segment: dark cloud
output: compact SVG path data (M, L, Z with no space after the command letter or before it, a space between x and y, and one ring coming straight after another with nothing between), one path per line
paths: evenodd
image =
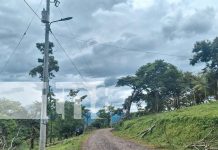
M207 8L203 10L199 10L195 12L192 16L190 16L184 24L183 28L185 32L190 33L200 34L208 32L212 27L213 25L216 14L214 9L212 8Z
M106 87L111 86L117 85L116 84L118 79L113 77L111 77L106 79L105 79L104 83Z
M97 88L104 88L111 87L116 85L118 79L114 77L109 77L104 80L104 84L98 85Z
M163 18L163 25L162 30L164 37L169 39L172 40L176 38L183 38L193 37L193 33L195 35L203 34L208 32L212 29L214 22L215 16L216 18L216 13L214 9L209 7L205 9L195 10L193 14L190 14L188 15L183 12L179 11L174 13L174 15L168 16Z
M146 0L141 7L135 0L61 0L60 10L64 13L62 16L58 9L51 5L51 21L64 17L72 16L74 19L68 22L62 22L52 25L52 29L69 55L67 57L52 37L51 38L55 45L54 54L60 65L60 71L56 75L55 81L76 81L81 82L96 81L100 79L104 80L105 87L113 88L118 77L128 75L134 74L137 69L148 62L152 62L156 59L164 59L168 62L175 64L179 69L188 70L195 72L200 70L200 66L195 67L189 66L189 60L194 43L201 40L208 39L213 39L218 33L216 29L218 25L217 20L217 5L213 0L203 1L195 0L191 1L169 0L164 1L160 0L154 0L151 6L146 6ZM0 54L1 68L10 56L31 19L34 15L31 10L27 7L23 1L13 1L3 0L0 7L0 39L1 49ZM35 18L26 36L19 47L10 60L0 77L1 81L40 81L36 78L31 78L28 74L29 70L38 65L37 60L41 55L35 47L35 43L44 41L44 25L36 18ZM124 98L119 95L113 98L113 103L120 105ZM39 6L39 1L29 1L30 5L35 9ZM99 107L104 103L99 99L108 99L102 95L98 97ZM72 60L77 67L85 80L81 78L71 61ZM40 12L44 6L41 6L38 12L40 16ZM126 90L116 90L119 92ZM115 92L110 95L116 95ZM98 89L103 88L101 85Z
M105 43L94 46L92 53L79 56L79 57L75 58L75 61L85 74L89 76L98 77L118 76L122 75L131 74L135 72L139 66L144 64L147 61L154 57L151 56L150 58L146 60L145 54L148 52L154 52L153 50L155 49L157 44L158 40L146 39L138 37L131 37L126 39L125 39L112 43Z

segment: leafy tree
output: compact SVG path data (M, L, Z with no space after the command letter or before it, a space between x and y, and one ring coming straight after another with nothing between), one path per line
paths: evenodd
M0 104L1 102L0 109L0 114L6 118L10 118L11 117L13 118L28 117L27 112L27 110L22 106L20 102L10 100L3 98L1 99L0 100Z
M123 86L128 86L133 89L131 96L128 97L125 101L123 106L126 111L125 117L129 119L130 113L131 106L133 102L138 103L136 102L140 101L143 96L142 90L144 89L141 86L140 82L141 82L139 78L135 76L128 76L126 77L120 78L118 81L116 86L118 87Z
M107 127L109 126L110 122L110 113L106 112L106 110L104 109L100 109L97 114L99 118L105 120L104 122L104 126Z
M49 123L50 127L50 132L48 132L48 128L47 130L47 134L49 133L50 141L50 142L52 141L53 131L53 122L55 118L56 114L55 110L56 110L55 106L56 102L56 99L53 97L55 96L51 87L50 85L49 87L49 91L48 96L47 94L48 100L47 104L48 115L50 119ZM59 67L58 62L53 55L53 51L54 45L51 41L49 44L49 57L48 61L49 63L48 67L49 79L51 79L55 77L54 72L58 72L59 71ZM44 62L44 58L39 58L38 61L39 65L32 69L29 73L30 76L35 77L39 77L42 82L43 80L43 72ZM41 53L43 56L45 49L45 43L36 43L36 46L37 48Z
M214 80L218 77L217 76L216 72L212 71L213 70L208 70L205 74L204 72L205 76L206 83L207 85L206 84L207 88L207 94L210 95L208 96L217 95L217 85L218 87L217 83L218 84L216 80Z
M207 82L204 74L200 74L196 76L195 77L193 81L194 86L193 88L195 96L195 100L196 104L199 104L204 102L207 98Z
M12 143L12 147L14 149L18 147L20 145L25 141L30 141L30 149L34 149L34 141L37 137L38 139L39 124L39 120L25 119L20 120L21 116L22 118L26 118L35 116L32 109L31 108L35 108L30 106L31 110L26 109L20 105L22 104L18 102L5 99L0 99L1 104L0 113L4 117L8 119L11 117L13 118L17 118L17 120L12 119L8 120L0 120L0 135L1 141L3 141L4 142L0 144L0 149L5 149L2 147L7 147L11 146L11 141ZM12 138L13 138L16 137L15 140L12 142ZM18 135L16 138L17 133Z
M82 116L83 116L86 127L88 127L89 123L88 125L90 118L91 120L91 114L90 110L85 108L85 106L83 106L82 109Z
M93 126L97 128L109 127L111 124L110 125L111 121L112 116L115 114L116 111L117 113L119 112L115 110L114 106L113 106L109 105L111 106L106 106L98 111L97 114L98 118L92 123L92 127Z
M61 117L58 117L55 126L56 134L57 134L59 139L72 137L74 135L75 131L75 129L79 127L83 127L84 126L84 122L82 118L80 119L74 119L74 106L76 97L78 97L79 90L72 90L74 89L70 90L68 95L69 99L64 104L64 119L61 119ZM88 96L86 95L85 95L78 98L81 102ZM83 111L89 111L84 108L86 107L82 107L82 116L85 112Z
M14 136L15 138L17 131L18 133L19 128L15 120L6 120L2 119L0 122L0 149L4 149L9 147L11 142L13 138ZM13 148L21 144L20 138L21 138L20 136L18 141L17 139L13 145Z
M59 71L59 67L57 59L56 61L53 55L53 50L54 44L50 42L49 45L49 70L48 68L49 72L49 77L51 80L54 76L55 78L54 72L58 72ZM44 58L40 58L39 57L38 62L41 65L39 65L31 70L29 73L30 76L34 77L38 76L42 81L43 79L43 70L44 62ZM44 43L37 43L36 46L41 53L42 55L43 53L44 55L45 45Z
M181 84L182 80L182 72L178 71L176 67L171 64L167 63L162 60L157 60L153 63L149 63L139 68L137 72L136 71L136 75L140 81L140 85L146 93L146 96L144 97L146 100L147 105L147 109L152 112L157 112L166 110L166 101L171 98L173 98L173 107L178 108L180 107L180 96L182 93L182 88Z
M196 101L194 88L195 84L196 76L194 75L190 72L184 72L182 76L182 80L183 90L183 92L184 90L183 95L181 99L181 103L183 103L181 105L185 107L193 105L197 103Z
M123 114L124 113L122 108L119 108L115 109L113 114L116 115L122 116Z
M216 91L215 96L217 100L218 98L218 38L216 38L212 41L209 41L209 40L197 42L195 44L192 53L193 51L194 55L192 59L191 58L190 63L191 65L195 65L198 63L202 63L202 62L206 64L205 68L203 68L204 73L205 72L209 72L208 71L214 75L214 79L213 79L212 83L216 83L214 88L215 88Z

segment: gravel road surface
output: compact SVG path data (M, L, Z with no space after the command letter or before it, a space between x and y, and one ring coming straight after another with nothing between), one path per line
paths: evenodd
M111 132L112 129L102 129L95 131L89 138L83 146L83 150L149 150L149 149L145 147L134 143L120 138L118 137L113 136Z

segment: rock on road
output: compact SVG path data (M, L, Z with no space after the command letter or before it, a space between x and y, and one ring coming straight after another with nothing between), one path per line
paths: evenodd
M83 146L83 150L149 150L149 149L145 147L134 143L129 141L127 141L118 137L113 136L111 132L112 129L101 129L96 131L95 131L89 138Z

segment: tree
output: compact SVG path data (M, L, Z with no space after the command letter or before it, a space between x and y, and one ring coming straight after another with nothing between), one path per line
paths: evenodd
M54 98L55 94L53 92L52 88L49 84L49 89L48 96L47 94L48 100L47 105L48 115L50 119L50 123L49 121L50 127L50 142L52 141L53 129L53 122L55 115L56 117L56 111L55 113L56 107L55 109L56 99ZM49 44L49 60L48 58L49 63L48 67L49 79L51 79L55 77L54 72L58 72L59 71L59 67L58 62L53 55L53 51L54 45L51 41ZM44 58L38 58L38 61L39 65L32 69L29 73L30 76L35 77L39 77L42 82L43 80L43 74ZM45 43L36 43L36 46L37 48L41 53L43 56L45 49ZM47 132L48 134L48 130L47 128Z
M107 127L108 127L110 123L110 114L108 112L107 113L105 109L100 109L97 113L98 117L103 120L105 121L103 121L104 125L102 126Z
M24 140L26 136L23 132L21 136L19 133L20 133L21 126L19 123L19 121L14 119L14 118L27 117L28 115L28 111L23 107L22 106L20 102L10 100L3 98L1 99L0 100L0 117L1 115L0 124L0 149L4 149L8 148L9 149L13 148L14 150L17 146L21 145L22 141L24 141Z
M142 92L143 88L140 86L140 82L141 82L139 78L136 76L126 76L128 77L123 77L119 79L116 86L118 87L123 86L129 86L133 90L131 94L132 95L128 97L125 101L123 106L126 111L125 118L129 118L130 114L130 112L131 106L133 102L138 103L136 102L140 101L141 97L143 97L143 93Z
M80 128L84 126L84 123L83 118L79 119L74 119L74 109L75 99L78 98L77 101L78 99L81 103L87 96L88 95L84 95L80 97L78 96L79 90L70 89L69 94L68 93L69 100L65 101L64 106L64 119L62 119L59 117L58 117L54 128L56 129L56 134L57 134L59 139L72 137L74 135L76 128ZM83 112L84 107L82 107L82 114L81 114L82 116L84 112Z
M8 148L13 138L16 134L18 132L18 128L19 128L15 120L3 120L3 118L0 122L0 149L3 149ZM13 145L13 147L15 147L20 144L22 144L18 141L20 140L16 141L15 142Z
M89 121L91 118L91 113L89 109L85 109L87 108L84 106L82 108L82 115L84 119L85 124L85 128L88 127L89 123Z
M116 111L114 107L115 106L110 105L108 106L103 106L105 107L99 110L98 111L97 113L98 119L94 120L96 121L92 123L92 126L99 128L106 127L108 127L113 124L110 124L113 122L111 122L112 120L111 119L114 114L119 112L119 110Z
M13 118L19 118L24 117L22 118L28 117L28 113L26 109L22 106L20 102L10 100L3 98L1 99L0 100L0 104L1 102L0 109L0 114L6 118L9 119L10 117Z
M53 55L53 50L54 44L50 42L49 45L49 68L48 66L49 73L49 77L51 80L54 76L55 78L54 71L57 72L59 71L59 67L57 59L56 61ZM34 77L38 76L41 80L42 82L43 78L43 70L44 62L44 58L39 58L38 61L39 65L31 70L29 73L30 76ZM37 43L36 46L41 53L42 54L44 54L45 46L45 44L43 43Z
M195 77L193 81L194 88L193 86L193 88L195 96L195 100L196 104L199 104L204 102L207 98L207 90L208 88L206 78L204 74L200 74L196 76Z
M218 37L217 37L212 41L206 40L198 42L195 43L193 50L194 55L192 59L191 58L190 63L191 65L195 65L198 63L202 63L202 62L206 64L207 65L203 68L203 72L208 72L208 71L213 74L214 74L214 79L211 83L216 82L215 87L216 92L215 95L216 99L218 99Z
M152 112L157 112L166 110L166 103L168 99L172 98L173 100L173 107L175 108L179 108L180 106L180 96L182 92L181 81L182 83L182 74L176 67L171 64L167 63L162 60L157 60L153 63L149 63L139 68L137 72L135 73L139 81L140 79L140 87L146 92L146 96L143 97L145 98L147 105L147 110L151 111Z

